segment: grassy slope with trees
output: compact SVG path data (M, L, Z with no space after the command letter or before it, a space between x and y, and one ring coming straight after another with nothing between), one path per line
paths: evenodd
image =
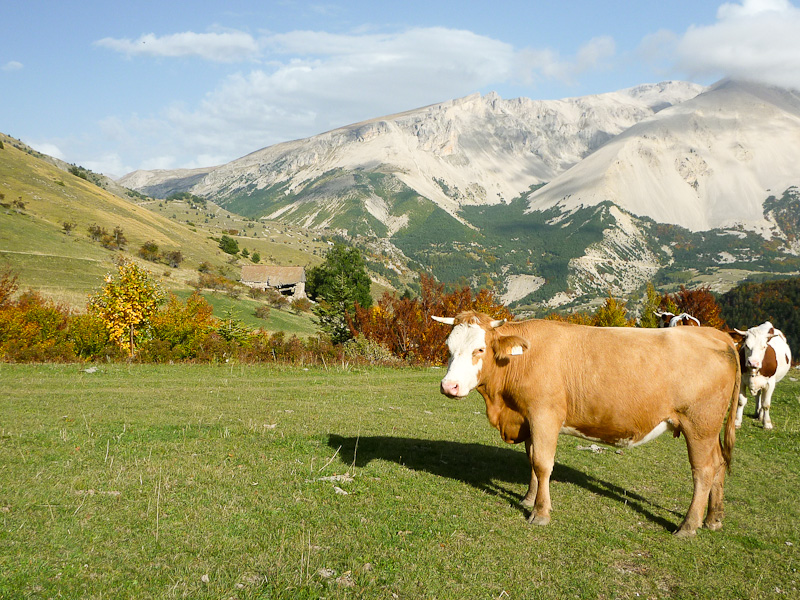
M12 269L17 275L20 292L31 288L57 301L84 310L88 295L98 289L107 273L115 271L119 256L140 261L137 250L150 241L162 252L180 251L184 257L178 268L147 261L139 262L155 275L166 289L187 298L198 278L197 267L204 263L234 282L239 276L239 264L251 264L250 260L234 259L219 248L219 240L224 231L234 230L241 248L261 255L261 264L319 264L325 243L308 240L301 232L266 223L251 223L213 207L206 212L187 200L157 201L134 194L135 203L100 188L79 171L77 175L56 166L17 140L0 134L0 239L0 267ZM232 298L224 294L206 292L219 318L233 315L254 325L276 330L280 328L306 336L316 331L308 315L300 316L273 310L267 321L251 317L257 301L249 298ZM120 249L110 249L91 239L88 229L91 225L110 233L118 227L128 242Z

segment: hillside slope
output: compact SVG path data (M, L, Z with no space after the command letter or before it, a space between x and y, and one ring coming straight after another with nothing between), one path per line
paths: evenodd
M104 248L89 236L88 227L94 225L111 232L119 226L128 242L121 253L134 258L137 251L146 241L153 241L162 251L179 250L185 259L178 269L147 262L148 269L161 276L163 285L176 289L186 289L189 282L197 279L197 266L205 261L236 278L239 266L229 264L230 256L223 253L211 235L219 236L223 228L240 228L245 235L238 238L241 245L263 253L265 258L273 254L295 264L315 264L322 259L312 253L312 244L305 240L296 242L292 251L283 232L272 231L273 242L267 235L267 225L261 224L258 230L261 238L248 237L245 220L223 219L205 230L190 221L203 221L202 212L187 209L181 220L176 213L170 219L162 207L162 214L122 198L62 169L13 138L0 134L0 205L0 266L8 266L18 273L21 288L34 288L56 299L78 307L84 307L87 293L98 288L106 274L114 269L114 260L119 252ZM71 231L66 232L65 223L71 224ZM178 213L174 204L168 212ZM323 245L318 242L314 247L320 250Z

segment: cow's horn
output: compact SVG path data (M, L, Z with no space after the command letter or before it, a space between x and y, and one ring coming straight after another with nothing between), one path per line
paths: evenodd
M746 331L742 331L738 329L734 328L734 331L739 334L745 336L747 335L747 333Z
M492 320L490 324L492 328L496 328L499 327L505 323L506 323L506 319L502 319L500 320Z
M452 317L444 317L432 316L431 318L436 321L445 324L449 325L453 325L455 319Z

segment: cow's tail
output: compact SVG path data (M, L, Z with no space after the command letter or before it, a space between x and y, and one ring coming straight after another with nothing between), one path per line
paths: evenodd
M741 382L741 371L738 354L734 350L735 360L735 384L733 388L728 415L725 428L724 439L721 443L721 448L723 457L726 464L727 471L731 472L733 450L736 434L735 421L738 404Z

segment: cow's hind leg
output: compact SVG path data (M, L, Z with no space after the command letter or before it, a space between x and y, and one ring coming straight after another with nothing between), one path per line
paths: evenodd
M691 503L684 520L676 534L679 538L694 536L697 529L703 524L703 515L710 502L713 488L714 506L709 507L712 530L721 527L722 487L724 480L720 480L719 486L714 488L718 479L720 466L724 464L719 446L719 439L715 436L700 438L695 437L684 429L686 435L689 458L693 477L694 489Z
M718 530L722 528L722 521L724 514L724 488L727 466L722 456L722 451L718 444L713 455L713 460L716 467L714 478L709 496L709 501L707 513L704 523L704 527L710 530Z
M528 490L524 498L522 499L521 504L525 509L534 509L538 486L538 481L534 467L533 445L531 437L525 441L526 454L527 454L531 469L531 475Z

